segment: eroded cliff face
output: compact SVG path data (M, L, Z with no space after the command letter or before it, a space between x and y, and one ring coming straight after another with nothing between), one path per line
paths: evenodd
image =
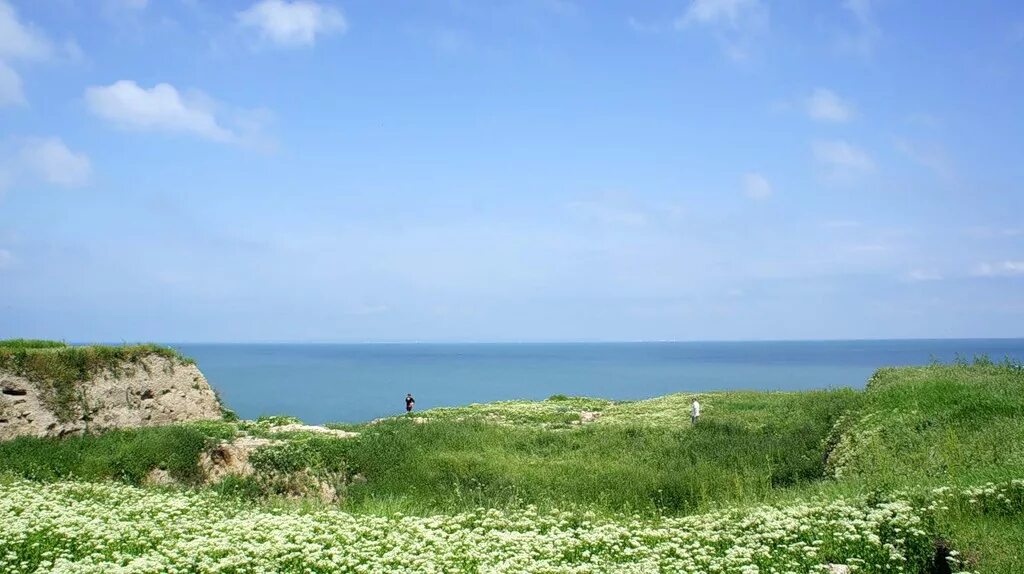
M45 381L34 381L10 371L0 369L0 441L22 436L61 436L129 427L154 426L196 420L215 420L221 418L221 407L214 392L196 365L153 354L135 361L100 370L87 379L76 383L69 399L67 391L58 399L70 404L55 405L55 395Z

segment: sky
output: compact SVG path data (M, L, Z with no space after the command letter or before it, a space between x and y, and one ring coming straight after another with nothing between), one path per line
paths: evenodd
M446 1L316 0L0 0L0 336L86 341L238 342L581 341L1024 337L1024 4L1013 1L941 2L905 0Z

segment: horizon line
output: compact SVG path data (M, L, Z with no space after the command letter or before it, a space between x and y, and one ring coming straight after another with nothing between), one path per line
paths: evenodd
M772 339L620 339L510 340L381 340L347 341L315 340L311 341L295 340L261 340L213 341L205 340L187 341L123 340L119 342L103 341L70 341L72 345L154 343L166 345L535 345L584 344L674 344L723 343L804 343L827 342L895 342L918 341L1007 341L1024 340L1024 336L1009 336L1007 337L890 337L868 338Z

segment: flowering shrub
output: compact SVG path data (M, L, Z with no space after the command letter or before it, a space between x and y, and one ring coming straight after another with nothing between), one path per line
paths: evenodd
M47 485L16 481L0 486L0 571L12 574L47 572L75 574L209 573L460 572L522 573L675 572L742 573L825 572L827 563L849 564L855 572L919 572L933 551L927 516L904 500L870 504L862 500L845 500L780 507L763 507L676 518L600 518L588 513L486 510L431 517L353 515L332 509L308 513L248 506L208 493L151 491L123 485L64 482Z

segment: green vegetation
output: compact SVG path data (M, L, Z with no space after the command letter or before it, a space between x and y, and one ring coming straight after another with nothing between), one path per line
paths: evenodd
M0 340L0 349L14 350L19 349L43 349L62 348L67 346L65 342L45 340L23 339L9 339L7 340Z
M192 360L182 356L173 349L151 344L112 346L99 345L85 346L69 346L61 342L17 339L0 341L0 370L7 371L26 378L39 386L42 399L61 421L68 421L87 414L82 384L97 373L108 371L115 377L120 376L125 368L147 368L142 359L155 355L169 359L171 367L175 364L193 364Z
M461 515L487 509L513 516L528 507L552 514L569 510L618 524L629 516L649 522L729 509L758 509L770 505L798 507L851 499L872 509L889 502L908 501L931 541L955 552L948 559L954 570L1004 574L1024 572L1020 549L1024 547L1024 367L1011 362L994 363L981 356L972 363L879 369L863 392L846 389L792 393L727 392L698 394L703 406L702 420L691 426L688 415L690 393L639 401L614 401L556 395L545 401L511 401L432 410L361 425L329 425L360 434L352 439L279 428L300 422L292 417L264 417L257 421L230 421L133 430L63 440L21 439L0 445L0 474L47 481L70 477L93 480L111 478L139 485L151 468L163 468L183 484L198 484L198 454L216 442L243 435L276 441L249 456L254 475L228 478L211 487L241 504L249 498L289 508L282 497L316 494L326 487L339 494L341 510L363 516Z
M366 483L352 488L350 503L356 507L403 497L409 509L455 511L481 506L500 507L521 505L589 507L611 512L636 511L679 514L726 503L762 501L776 488L821 479L824 470L821 446L837 418L859 399L850 389L809 393L711 393L702 395L707 419L690 428L687 395L621 404L588 399L503 403L424 412L422 425L409 416L365 428L359 437L349 441L348 464L367 478ZM580 406L593 412L606 408L596 423L579 425ZM750 406L756 394L763 398L759 410ZM743 413L757 414L744 423Z
M829 454L829 469L832 476L858 478L874 487L900 486L910 484L948 484L952 482L969 484L1024 476L1024 369L1012 364L994 364L980 359L976 365L961 364L881 369L869 380L862 405L847 414L835 435L835 446Z
M198 423L187 425L110 431L101 435L72 437L61 439L24 437L0 443L0 473L4 471L34 480L47 481L71 478L90 480L119 480L138 485L142 483L147 474L154 469L166 470L173 478L187 484L197 484L202 478L197 462L200 453L210 447L212 438L233 436L234 429L217 423Z

